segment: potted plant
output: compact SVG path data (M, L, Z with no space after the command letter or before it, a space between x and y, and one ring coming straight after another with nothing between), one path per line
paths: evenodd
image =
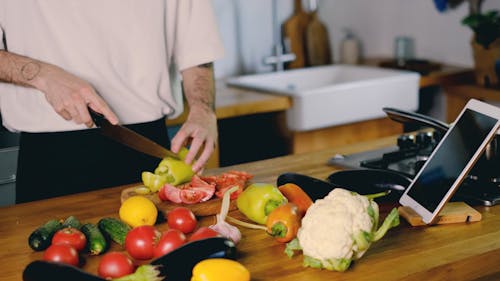
M469 4L469 14L462 20L462 24L468 26L474 33L471 42L474 60L475 76L477 83L484 86L500 86L500 15L498 11L494 11L481 12L481 5L484 0L467 0ZM437 8L440 12L444 12L448 7L455 8L466 0L434 0Z

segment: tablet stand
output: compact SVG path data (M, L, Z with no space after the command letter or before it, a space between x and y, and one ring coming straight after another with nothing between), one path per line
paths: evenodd
M463 202L447 202L439 214L435 224L444 224L459 223L480 221L483 215L465 203ZM412 209L406 206L400 206L398 209L400 216L406 219L411 226L417 226L428 225L423 222L421 217Z

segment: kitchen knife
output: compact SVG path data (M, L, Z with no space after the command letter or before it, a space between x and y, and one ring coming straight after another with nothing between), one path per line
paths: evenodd
M121 125L113 125L101 114L89 108L89 112L94 122L101 130L102 134L114 140L140 152L162 159L168 156L176 159L180 159L178 155L153 141Z

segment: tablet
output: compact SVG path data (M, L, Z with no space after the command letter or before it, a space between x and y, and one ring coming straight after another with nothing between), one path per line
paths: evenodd
M449 200L482 153L487 145L495 135L500 125L500 108L475 100L471 99L463 109L451 127L446 133L400 199L400 203L411 208L420 215L426 224L432 224L442 208Z

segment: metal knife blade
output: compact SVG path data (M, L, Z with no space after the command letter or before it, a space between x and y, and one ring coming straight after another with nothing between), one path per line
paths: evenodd
M140 134L121 125L113 125L101 114L89 108L89 112L94 122L101 130L102 134L114 140L140 152L162 159L168 156L176 159L180 159L178 155L153 141Z

